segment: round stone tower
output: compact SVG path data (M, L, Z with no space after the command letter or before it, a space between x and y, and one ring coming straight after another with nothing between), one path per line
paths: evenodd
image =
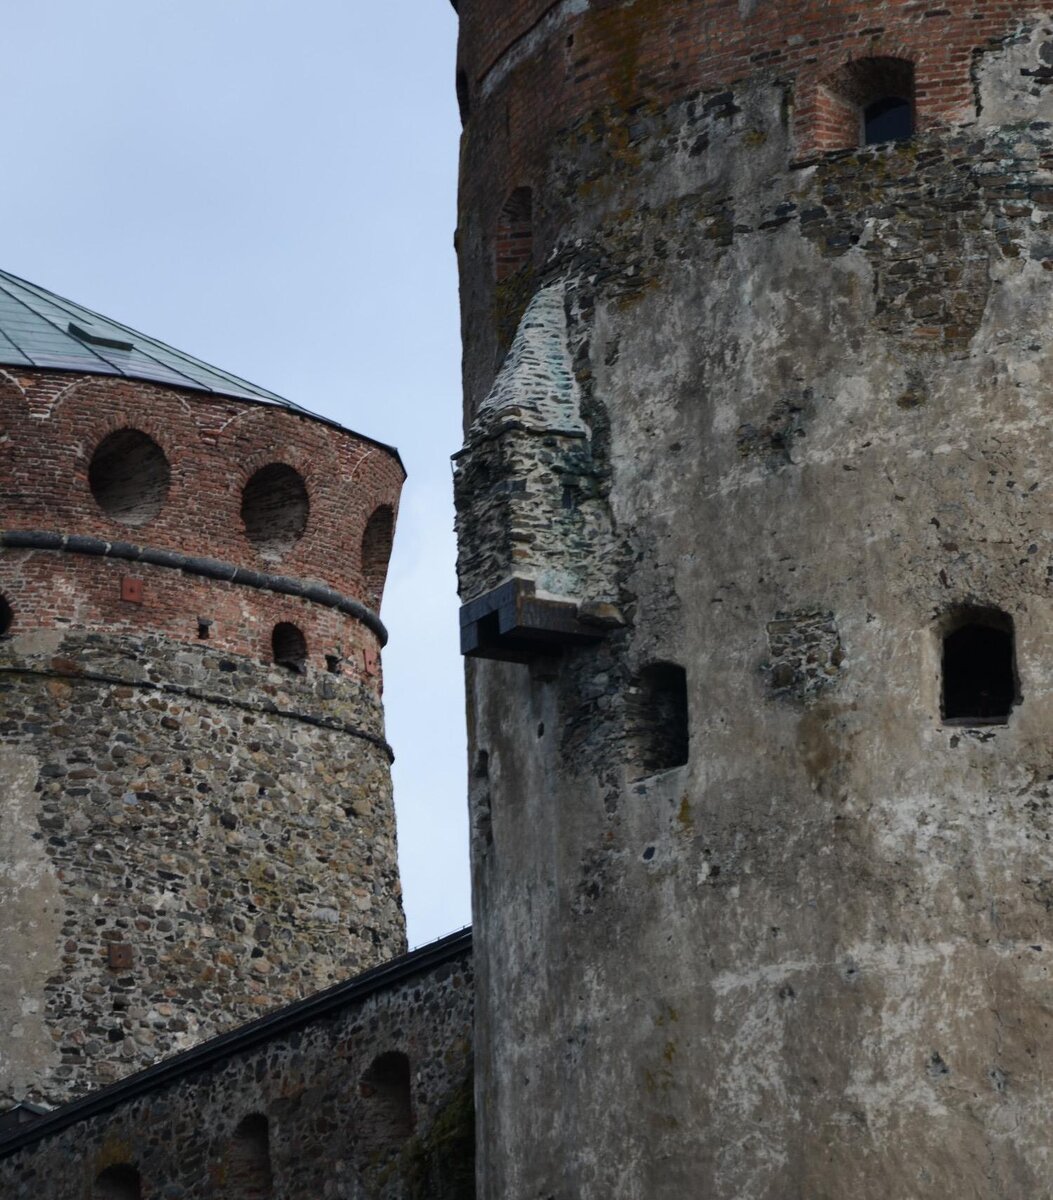
M487 1200L942 1200L959 1195L995 1200L1051 1195L1053 1082L1053 618L1051 386L1053 379L1053 14L1019 2L777 4L771 0L460 0L459 96L464 124L459 232L465 351L465 447L456 457L463 647L468 659L482 1196Z
M320 419L269 393L11 276L0 277L0 791L0 941L0 1006L5 1028L0 1066L0 1100L64 1100L391 957L405 946L379 660L385 632L377 615L404 471L395 451Z

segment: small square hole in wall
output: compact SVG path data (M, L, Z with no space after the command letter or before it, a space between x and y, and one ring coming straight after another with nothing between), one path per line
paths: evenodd
M1011 616L998 610L976 608L959 611L944 630L942 644L942 681L941 714L944 723L959 725L1004 725L1020 696L1016 665L1014 626Z

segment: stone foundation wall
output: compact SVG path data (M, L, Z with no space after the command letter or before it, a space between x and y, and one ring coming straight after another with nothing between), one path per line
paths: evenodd
M11 1199L85 1200L104 1171L120 1169L138 1182L142 1200L212 1200L216 1197L291 1200L469 1200L474 1197L474 1143L472 1089L472 963L468 936L457 935L240 1031L231 1039L210 1043L55 1114L16 1135L17 1145L0 1141L0 1192ZM383 1064L393 1061L404 1074L385 1077ZM404 1081L389 1087L382 1080L391 1077Z
M359 971L405 948L387 749L380 706L370 686L314 670L303 676L154 637L129 639L44 631L0 642L0 751L6 799L0 830L0 916L5 944L15 948L0 979L0 1009L12 1019L0 1056L5 1099L64 1100Z

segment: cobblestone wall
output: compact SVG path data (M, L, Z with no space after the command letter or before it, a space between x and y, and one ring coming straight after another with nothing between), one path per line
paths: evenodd
M0 762L5 784L2 922L5 945L22 950L0 978L0 1010L18 1016L0 1052L7 1098L63 1100L271 1008L325 987L403 947L389 770L381 711L370 688L315 671L304 677L151 637L120 643L111 637L54 633L27 635L0 643ZM116 963L110 956L122 946L128 956Z
M63 1101L397 954L405 944L378 654L386 633L371 606L380 602L403 471L394 451L297 412L139 382L32 370L11 370L0 384L0 489L4 511L0 547L0 767L6 804L0 819L0 922L4 944L0 1009L13 1020L0 1052L0 1104L19 1099Z
M220 1197L269 1200L469 1200L474 1197L474 1143L472 1089L472 963L467 935L458 935L268 1019L264 1028L251 1025L223 1043L210 1043L53 1116L20 1135L18 1149L0 1143L0 1192L10 1200L85 1200L102 1173L120 1168L138 1181L142 1200L216 1200ZM378 1063L394 1060L406 1069L395 1096L379 1082Z

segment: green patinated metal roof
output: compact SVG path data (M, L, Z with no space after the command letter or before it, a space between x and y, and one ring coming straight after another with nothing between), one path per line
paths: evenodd
M61 370L122 377L181 387L216 395L275 405L309 416L315 415L288 400L13 275L0 270L0 365Z

